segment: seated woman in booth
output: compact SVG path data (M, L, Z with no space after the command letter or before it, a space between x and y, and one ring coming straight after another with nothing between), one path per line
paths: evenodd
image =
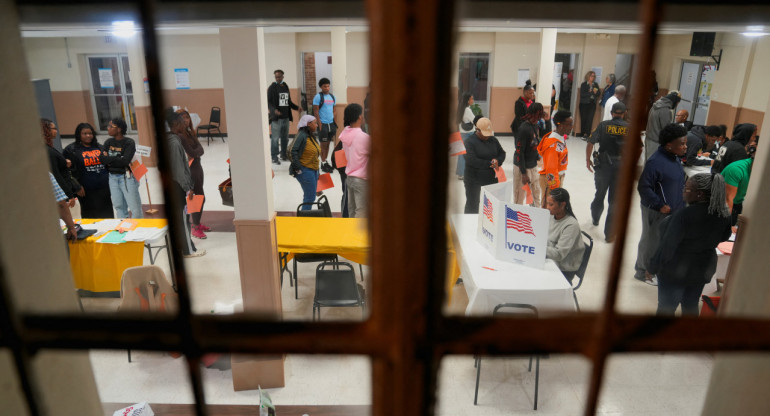
M546 258L554 261L567 279L571 284L576 272L580 267L585 249L585 245L582 240L580 226L573 212L570 202L570 196L565 188L556 188L551 190L547 197L546 206L552 216L550 224L546 254Z

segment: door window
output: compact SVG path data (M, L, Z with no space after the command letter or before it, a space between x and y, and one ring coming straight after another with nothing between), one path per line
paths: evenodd
M115 118L121 118L126 120L129 131L136 131L136 120L132 86L129 75L130 68L127 55L117 55L88 56L88 65L90 73L92 102L98 130L106 132L108 123Z

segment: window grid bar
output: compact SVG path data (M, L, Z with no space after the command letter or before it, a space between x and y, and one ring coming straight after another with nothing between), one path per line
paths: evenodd
M155 0L136 0L136 6L139 11L142 29L142 37L144 50L153 124L159 156L158 161L158 168L163 186L164 210L169 225L170 245L167 249L171 251L173 281L175 282L179 300L178 329L184 347L183 352L188 362L188 373L195 401L195 409L198 416L206 416L205 397L200 369L200 361L201 353L194 342L191 317L192 317L189 289L182 250L185 238L186 227L182 222L181 214L183 207L178 195L174 195L179 185L174 182L171 172L171 159L166 139L165 122L165 105L163 100L157 37L155 29L156 4Z
M640 157L641 148L635 138L640 137L646 123L646 113L640 109L646 108L647 94L638 93L633 96L631 108L636 109L633 113L628 136L624 143L619 180L619 189L615 196L616 211L620 214L615 216L613 227L616 234L607 281L604 307L596 322L596 327L593 332L597 335L593 346L588 353L593 362L588 395L584 415L590 416L596 413L607 358L610 352L610 331L617 319L616 304L624 251L627 240L628 223L630 214L632 195L636 178L636 162ZM641 71L640 76L635 77L633 91L650 91L653 82L649 74L653 67L655 52L655 41L662 14L662 5L660 0L642 0L639 5L639 14L642 26L639 48L639 62L637 66Z

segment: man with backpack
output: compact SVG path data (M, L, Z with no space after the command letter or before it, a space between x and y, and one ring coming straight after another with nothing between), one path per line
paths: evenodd
M272 162L277 165L280 165L279 156L279 138L280 140L280 159L286 161L287 159L287 151L289 128L290 123L293 119L291 110L299 110L298 106L292 102L288 85L283 81L284 77L284 71L278 69L274 71L275 81L269 87L267 93L267 99L271 129L271 150Z
M330 143L334 141L336 134L337 126L335 121L336 117L336 98L330 92L330 80L327 78L322 78L319 82L319 86L321 90L313 99L313 109L316 119L320 122L319 135L319 140L321 147L321 157L322 163L321 168L324 172L329 173L333 172L333 168L327 161Z

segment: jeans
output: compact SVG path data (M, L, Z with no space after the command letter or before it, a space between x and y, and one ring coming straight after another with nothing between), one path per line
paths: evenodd
M658 285L658 305L656 314L660 316L673 316L678 306L681 304L682 310L682 315L698 316L699 312L698 308L700 299L705 283L692 285L669 282L663 276L659 276Z
M594 178L596 191L595 196L590 206L591 210L592 220L597 224L604 210L604 200L609 190L609 196L607 214L604 229L605 238L610 239L614 237L614 233L611 229L612 225L614 210L615 195L618 171L618 164L610 166L601 166L595 168Z
M132 176L127 179L125 174L110 174L109 175L109 185L111 196L112 204L116 212L116 218L129 218L129 208L131 212L131 218L136 219L143 218L143 214L141 204L141 200L138 189L140 183Z
M302 188L303 192L303 203L310 203L315 202L316 196L316 192L319 174L317 170L311 169L304 166L300 166L300 173L295 176ZM301 210L309 210L313 207L309 205L304 205Z
M366 179L364 179L352 176L348 176L346 181L348 200L348 210L351 218L362 218L366 217L366 213L368 198L368 184Z
M635 277L639 279L645 278L645 274L650 264L651 259L655 254L658 248L662 234L660 230L660 224L668 215L641 205L642 215L642 232L638 246L638 252L635 267Z
M279 138L281 147L280 154L281 157L286 158L287 146L288 146L289 118L277 119L271 122L271 155L274 160L279 157Z
M533 197L533 203L535 207L541 207L541 202L542 192L540 186L538 167L536 166L526 170L530 181L530 187ZM520 205L524 204L526 197L526 193L523 189L523 186L521 182L522 175L518 166L514 166L513 188L514 190L514 203Z

